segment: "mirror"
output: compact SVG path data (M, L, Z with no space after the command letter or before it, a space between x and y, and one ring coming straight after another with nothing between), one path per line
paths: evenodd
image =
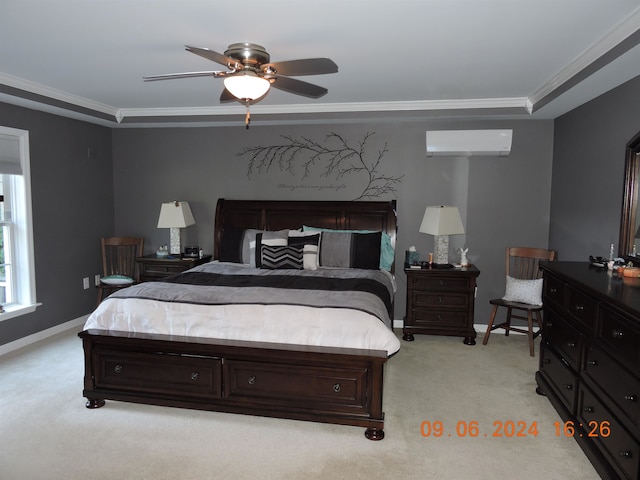
M619 252L620 256L635 263L640 263L640 239L636 242L636 233L639 227L638 222L638 202L640 174L640 132L627 144L626 150L625 171L625 176L619 242Z

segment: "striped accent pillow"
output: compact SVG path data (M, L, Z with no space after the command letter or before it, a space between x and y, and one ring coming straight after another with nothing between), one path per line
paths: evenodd
M272 246L263 244L261 248L261 268L268 269L303 269L303 247L293 246Z

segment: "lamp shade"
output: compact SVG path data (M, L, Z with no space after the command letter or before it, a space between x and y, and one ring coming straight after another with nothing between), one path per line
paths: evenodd
M266 94L270 87L270 83L267 79L257 76L253 71L247 71L229 76L224 79L225 88L235 97L242 100L254 100L261 97Z
M162 204L157 226L157 228L182 228L196 224L190 208L188 202L181 202L175 201Z
M453 206L427 206L423 219L418 232L439 236L440 235L465 234L464 229L458 208Z

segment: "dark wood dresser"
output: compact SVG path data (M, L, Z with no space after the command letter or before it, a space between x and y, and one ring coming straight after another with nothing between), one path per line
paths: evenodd
M640 279L620 276L605 269L598 269L585 262L546 262L542 267L544 274L544 326L540 351L540 365L536 377L539 392L546 395L563 420L556 425L556 435L574 436L602 478L638 480L640 471Z
M474 305L476 286L476 280L481 272L474 266L445 269L417 269L405 268L407 279L407 299L406 314L403 331L403 339L407 341L414 341L414 334L448 335L464 337L464 344L475 345L476 332L474 328Z

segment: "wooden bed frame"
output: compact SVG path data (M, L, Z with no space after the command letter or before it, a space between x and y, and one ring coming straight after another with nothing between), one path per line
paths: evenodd
M382 410L384 365L387 359L386 351L236 341L202 338L94 330L81 331L85 358L84 395L87 399L87 408L99 408L105 404L105 399L159 405L340 424L366 427L365 436L373 441L384 438L384 414ZM267 201L237 201L220 199L217 204L215 224L214 259L218 259L222 230L227 227L273 230L299 228L303 225L334 229L381 230L389 234L395 246L396 224L395 202Z

